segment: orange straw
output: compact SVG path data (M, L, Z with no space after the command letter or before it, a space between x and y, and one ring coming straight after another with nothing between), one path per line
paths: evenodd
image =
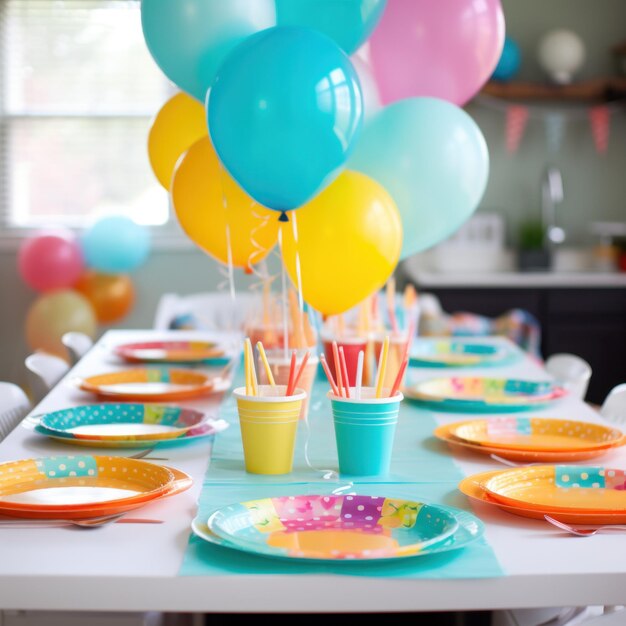
M386 372L389 348L389 336L387 335L384 340L379 359L376 383L376 398L381 398Z
M332 345L333 353L333 357L335 369L335 373L337 377L337 385L340 393L340 397L343 397L343 384L341 366L340 362L338 349L337 342L333 341Z
M340 360L343 382L343 383L347 399L351 397L350 394L349 381L344 351L344 350L342 345L339 349Z
M290 367L287 387L286 391L286 395L291 395L290 391L292 390L295 377L296 367L296 350L293 349L290 363Z
M386 296L388 312L393 333L396 334L398 333L398 325L395 312L395 278L390 278L387 284L386 292Z
M408 357L405 355L395 380L389 397L394 397L398 391L408 363Z
M287 390L287 395L293 395L294 392L304 371L310 355L311 354L307 351L297 372L293 383L293 387L291 390Z
M320 357L320 361L329 383L332 389L333 393L336 397L340 397L340 394L331 372L324 356L323 353Z

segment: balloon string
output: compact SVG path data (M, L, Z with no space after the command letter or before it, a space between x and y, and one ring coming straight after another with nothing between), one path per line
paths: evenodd
M291 218L292 229L295 245L296 283L298 299L298 304L300 312L299 321L300 329L299 327L300 336L305 338L304 325L304 302L302 292L302 281L300 259L299 255L298 234L297 220L295 211L293 211L292 220Z
M236 301L236 293L233 261L231 235L229 215L230 212L224 186L224 168L218 159L219 165L220 184L222 195L222 203L226 218L225 221L226 225L225 232L227 259L227 266L226 270L220 263L220 273L227 279L218 284L218 290L222 291L228 287L230 296L232 308L232 313L229 317L229 322L230 330L232 330L234 325Z
M287 283L286 272L284 262L282 262L281 265L282 300L283 320L283 339L284 359L288 360L288 302ZM283 251L283 246L282 229L279 229L278 236L280 250Z
M305 432L304 454L305 462L309 469L321 473L324 480L339 480L339 474L335 470L318 468L313 465L310 459L309 452L309 445L312 432L308 419L308 414L303 421ZM350 482L350 484L339 489L342 491L350 488L353 486Z

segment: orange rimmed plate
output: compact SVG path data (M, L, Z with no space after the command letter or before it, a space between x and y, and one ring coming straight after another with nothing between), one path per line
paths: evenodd
M606 513L626 513L626 470L620 469L575 465L544 465L507 469L484 481L483 488L494 500L520 508L526 508L544 512L547 509L557 512Z
M223 359L226 353L216 342L200 341L152 341L131 343L118 346L114 349L115 354L126 361L135 363L148 362L188 363L210 361L216 359Z
M514 449L532 451L572 451L614 447L624 444L624 435L620 430L599 424L579 421L547 418L517 417L499 417L495 418L474 420L450 426L450 434L471 444L495 448Z
M480 473L470 476L461 481L458 486L459 490L471 499L486 504L494 506L506 512L523 517L543 520L545 515L550 515L566 523L595 524L626 524L626 511L594 513L571 511L564 512L547 508L541 510L529 509L503 503L492 498L483 488L483 484L504 470L497 470Z
M168 401L205 395L216 392L225 391L229 386L229 382L221 377L192 370L169 368L137 368L96 375L78 381L79 389L104 397L119 399L141 401Z
M167 467L154 465L145 461L120 457L81 455L71 455L20 460L0 464L0 513L11 516L37 518L52 518L61 516L70 520L117 513L137 508L150 501L177 493L190 487L193 481L187 474Z
M459 422L438 427L434 432L434 436L446 443L453 449L466 450L488 456L493 454L510 460L524 463L537 462L555 463L564 462L575 462L597 458L609 452L612 448L599 448L588 450L562 451L550 451L542 450L538 451L502 448L473 444L458 438L451 432L454 427L469 422Z

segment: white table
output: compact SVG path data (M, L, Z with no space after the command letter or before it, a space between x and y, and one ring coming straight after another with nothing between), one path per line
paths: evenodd
M96 530L62 529L0 530L0 609L20 609L203 612L301 612L461 610L599 604L623 605L626 600L626 535L600 535L586 539L566 535L542 522L517 517L481 504L474 511L486 524L488 540L507 575L492 579L434 580L383 579L327 575L188 577L177 576L187 542L197 499L210 454L209 444L163 449L168 463L194 476L195 484L188 492L141 508L141 516L164 519L161 525L111 525ZM90 375L122 367L110 355L110 347L119 343L167 337L167 333L136 331L110 331L33 412L39 412L87 402L92 399L67 383L75 375ZM0 445L0 461L69 452L68 448L19 427ZM536 414L599 421L597 415L581 401L569 399ZM509 366L473 372L483 375L546 378L545 372L528 358ZM499 467L487 457L456 456L462 472L466 475ZM600 465L626 467L626 449L620 449L601 459ZM215 409L214 399L184 402L191 407ZM464 418L458 413L438 415L441 424ZM176 337L205 338L207 333L178 333ZM421 369L417 375L427 377L438 375L436 370Z

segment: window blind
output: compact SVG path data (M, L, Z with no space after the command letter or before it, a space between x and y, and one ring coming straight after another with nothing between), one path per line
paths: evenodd
M155 182L150 171L145 147L150 120L172 92L172 88L151 59L143 41L139 0L0 0L0 228L34 227L46 224L80 226L103 213L124 213L145 224L162 224L168 217L167 197Z

